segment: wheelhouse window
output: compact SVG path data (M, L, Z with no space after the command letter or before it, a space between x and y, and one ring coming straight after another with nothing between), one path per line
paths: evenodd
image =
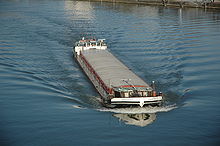
M121 97L120 92L115 91L115 97Z
M96 42L92 42L91 45L92 46L96 46Z
M77 43L77 46L82 46L80 47L84 46L85 48L85 43L79 42L81 43Z
M143 96L142 91L138 91L138 94L141 98Z
M148 96L146 91L143 91L143 96L146 97Z
M124 97L129 97L129 93L128 92L124 92Z

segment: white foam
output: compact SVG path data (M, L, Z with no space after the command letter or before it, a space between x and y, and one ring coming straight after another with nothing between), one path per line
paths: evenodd
M168 105L170 106L156 107L150 107L152 106L144 107L139 107L123 108L117 108L109 109L111 108L106 108L96 109L99 111L106 112L121 113L134 114L145 113L152 114L150 113L166 112L170 111L178 107L175 105Z
M73 108L80 109L85 109L87 108L77 105L72 105Z

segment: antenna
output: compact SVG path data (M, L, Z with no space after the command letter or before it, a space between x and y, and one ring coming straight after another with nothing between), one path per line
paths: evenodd
M130 85L136 90L137 90L133 84L128 82L132 80L130 79L120 79L123 81L129 85Z

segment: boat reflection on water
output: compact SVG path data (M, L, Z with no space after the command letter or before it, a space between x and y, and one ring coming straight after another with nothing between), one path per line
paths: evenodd
M171 105L156 106L152 106L136 107L138 106L134 107L135 106L120 108L102 108L98 109L99 111L106 112L110 112L112 116L117 118L122 122L129 125L133 125L143 127L153 123L156 119L157 115L157 113L162 112L168 112L179 107L175 104L169 104Z
M125 124L139 126L143 127L148 125L152 123L154 120L155 122L156 116L157 115L153 113L151 114L144 113L134 114L129 114L122 113L118 114L113 114L113 116L119 118L119 120L124 122Z

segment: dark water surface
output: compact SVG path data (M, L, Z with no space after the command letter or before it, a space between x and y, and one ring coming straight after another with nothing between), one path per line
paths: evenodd
M41 1L36 0L14 1L0 0L0 145L16 145L20 146L45 145L150 145L220 145L220 139L220 17L220 12L215 10L166 8L161 7L120 4L53 0ZM99 102L99 96L96 91L81 70L73 58L71 50L74 42L86 35L107 39L111 52L128 66L136 73L148 82L155 80L159 90L164 91L166 104L162 107L107 109L101 106Z

